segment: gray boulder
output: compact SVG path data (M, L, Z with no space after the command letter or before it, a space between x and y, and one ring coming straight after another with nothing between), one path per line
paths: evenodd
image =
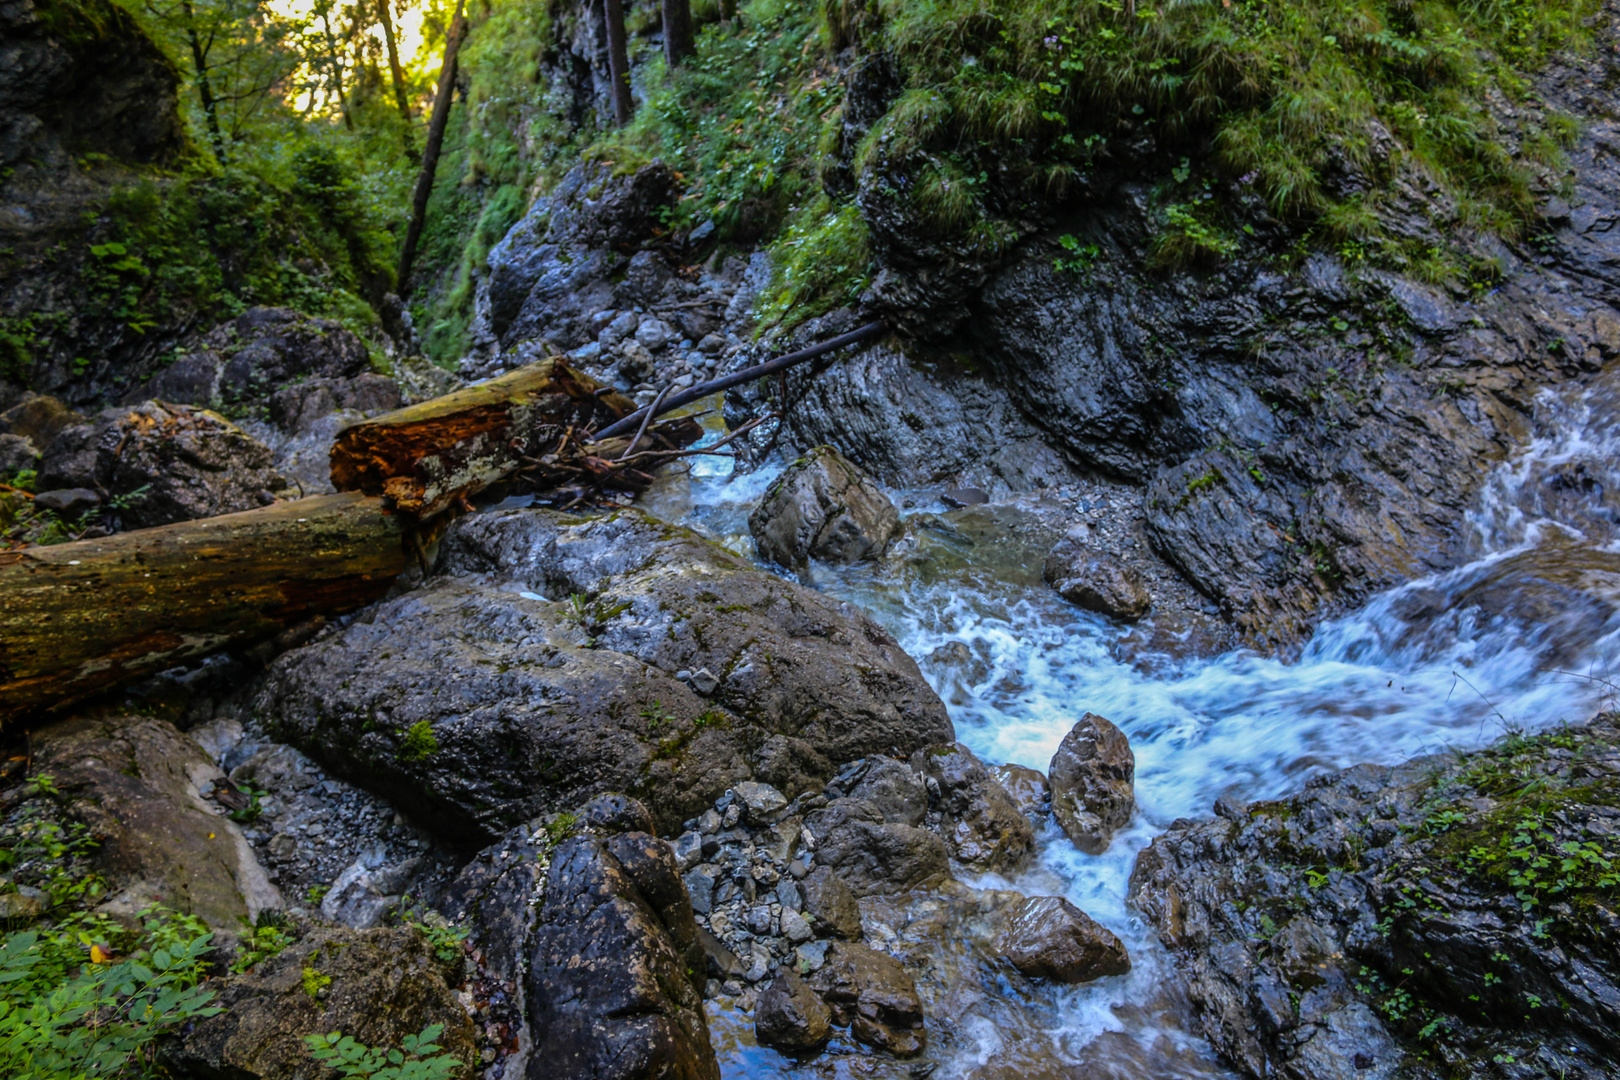
M65 427L46 448L39 467L39 483L42 488L91 488L122 500L118 511L126 528L143 528L246 510L264 505L284 482L273 467L271 450L219 415L205 409L149 401L134 408L113 408L103 411L93 423Z
M1140 572L1117 556L1089 549L1071 539L1065 539L1053 548L1044 564L1043 578L1064 598L1081 607L1118 619L1134 622L1146 614L1151 604L1151 596Z
M701 989L706 963L690 903L667 843L644 833L628 832L608 837L588 835L566 840L554 851L536 927L527 984L534 1047L526 1073L531 1080L639 1080L653 1076L677 1080L718 1080L719 1074L702 1005Z
M893 638L860 612L762 572L709 541L631 510L592 520L533 510L476 515L454 525L443 542L439 569L448 575L369 610L347 628L277 660L256 705L261 718L331 768L403 804L430 807L438 828L479 846L521 821L613 789L645 801L661 831L674 831L738 782L759 779L792 796L821 781L836 764L896 746L909 750L951 737L945 709ZM703 668L719 674L720 683L710 696L699 695L674 676Z
M874 481L832 448L823 445L795 462L774 482L749 518L749 528L762 556L785 566L801 566L811 557L831 562L850 563L879 556L901 530L898 511Z
M803 896L803 914L814 920L813 927L820 936L836 936L851 940L860 939L862 932L861 916L856 898L851 890L833 870L821 865L809 873L800 884Z
M1049 767L1053 814L1076 847L1090 854L1100 854L1107 849L1114 833L1128 823L1134 810L1134 757L1125 734L1104 718L1087 712L1065 736Z
M1007 924L998 942L999 950L1020 972L1033 978L1046 978L1065 983L1079 983L1127 973L1131 966L1126 948L1117 937L1067 900L1057 897L1030 897L1015 905L1008 914Z

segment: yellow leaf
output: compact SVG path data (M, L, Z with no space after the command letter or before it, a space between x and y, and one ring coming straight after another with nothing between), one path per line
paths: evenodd
M100 944L93 944L90 953L92 962L96 964L107 964L113 962L114 958L113 954L105 949Z

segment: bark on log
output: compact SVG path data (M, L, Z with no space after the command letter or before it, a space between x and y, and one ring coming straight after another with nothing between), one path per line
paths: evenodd
M554 360L544 360L478 385L354 425L340 434L331 451L331 476L335 489L388 497L392 507L423 519L433 517L457 502L518 470L525 457L537 458L556 446L568 432L627 415L635 404Z
M252 645L320 615L345 613L380 598L413 557L404 519L385 512L380 499L341 493L274 505L267 508L65 544L0 553L0 724L75 703L129 681L217 651L225 645Z

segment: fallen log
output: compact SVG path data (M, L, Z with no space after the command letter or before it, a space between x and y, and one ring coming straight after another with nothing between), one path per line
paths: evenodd
M331 450L331 476L335 489L386 497L391 507L421 519L431 518L517 470L525 457L537 457L572 436L632 412L635 403L550 358L451 394L397 410L347 428L338 437Z
M228 645L246 645L270 638L317 616L347 613L379 598L414 557L420 536L409 534L401 517L385 513L380 499L355 493L307 498L256 510L68 543L0 553L0 723L79 702L124 683L206 655Z

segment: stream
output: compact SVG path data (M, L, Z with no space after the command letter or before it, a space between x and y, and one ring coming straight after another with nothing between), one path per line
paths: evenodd
M1038 855L1016 880L980 879L968 884L1065 896L1126 941L1135 966L1129 975L1015 1001L991 988L929 1011L929 1050L909 1074L942 1077L1226 1077L1176 994L1168 956L1126 901L1127 880L1138 853L1177 818L1207 816L1223 794L1250 801L1293 793L1314 775L1364 762L1396 763L1418 755L1479 747L1512 728L1533 729L1583 721L1614 700L1620 645L1620 547L1613 538L1620 501L1620 375L1617 371L1583 388L1539 400L1531 440L1494 469L1470 516L1471 560L1455 570L1389 590L1353 614L1323 623L1295 660L1286 662L1243 650L1203 659L1119 659L1126 628L1070 606L1040 580L1046 544L1019 503L950 511L929 492L890 492L912 520L910 549L903 557L849 568L812 567L802 582L867 609L894 634L947 704L959 739L987 763L1016 763L1044 771L1068 728L1087 710L1108 717L1128 735L1136 756L1137 816L1103 856L1082 855L1053 824L1037 835ZM689 478L650 507L752 557L745 517L781 465L729 479L726 461L699 458ZM753 1044L751 1018L710 1005L713 1034L726 1077L907 1075L862 1071L848 1044L806 1066Z

